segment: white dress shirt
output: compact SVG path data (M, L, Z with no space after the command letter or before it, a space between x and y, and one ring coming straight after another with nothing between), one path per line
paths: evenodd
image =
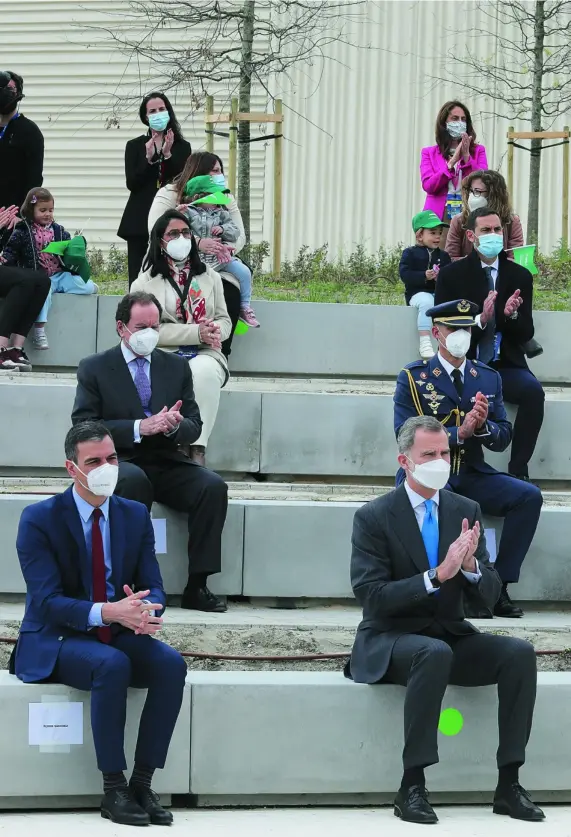
M136 362L139 356L138 356L126 345L124 341L121 341L121 350L134 383L137 372L138 366ZM134 421L134 443L141 443L140 427L141 419ZM143 367L145 373L150 383L150 375L151 355L149 355L144 358L146 362Z
M499 258L497 258L493 264L489 265L481 261L481 265L483 269L490 267L491 269L493 285L495 291L496 287L499 268ZM481 316L480 314L475 317L475 320L479 328L484 329L486 328L486 324L482 325L481 322Z
M404 486L415 515L421 534L426 512L425 498L418 494L410 487L409 483L405 480ZM477 561L475 558L476 569L475 573L468 572L463 569L461 570L463 574L470 583L478 583L481 578L481 572ZM439 492L436 492L432 498L434 505L433 513L437 521L439 517ZM435 592L437 588L433 587L432 583L428 577L428 570L424 574L424 581L426 590L429 594Z
M452 373L457 369L460 371L462 383L464 383L464 379L466 364L466 357L460 366L461 367L454 367L451 363L444 359L440 352L438 354L438 360L440 364L444 369L453 381Z

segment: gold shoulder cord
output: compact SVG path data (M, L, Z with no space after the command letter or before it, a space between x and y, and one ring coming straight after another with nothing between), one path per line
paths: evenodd
M405 368L403 370L407 374L411 396L415 407L419 416L425 415L413 377L409 369ZM452 457L451 469L453 474L459 474L462 456L458 447L454 451ZM457 429L460 425L460 413L459 408L454 408L445 418L440 420L442 425L446 426L453 416L455 416L455 424Z

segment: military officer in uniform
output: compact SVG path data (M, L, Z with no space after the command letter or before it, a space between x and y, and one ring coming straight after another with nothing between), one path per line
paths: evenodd
M394 398L394 423L396 434L409 417L419 415L434 415L448 431L451 453L451 474L448 489L478 502L484 514L505 518L495 566L503 585L500 597L494 609L494 615L507 617L522 616L523 611L512 602L507 591L508 584L517 582L522 564L535 534L543 501L540 490L534 485L498 471L484 461L483 446L494 452L502 452L509 446L513 432L504 408L500 374L479 361L471 361L465 357L471 343L471 330L476 324L477 304L466 300L455 300L430 308L427 313L433 320L432 334L439 344L438 353L430 360L418 360L405 367L398 376ZM403 480L404 474L399 470L397 485Z

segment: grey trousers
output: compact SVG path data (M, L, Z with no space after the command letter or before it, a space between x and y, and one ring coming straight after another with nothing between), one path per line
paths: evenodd
M443 697L448 684L466 687L497 684L499 703L498 715L499 745L497 752L497 767L524 763L526 746L531 731L537 684L537 670L535 650L531 644L521 639L480 633L464 636L455 636L443 631L442 638L415 634L401 636L395 644L389 668L383 681L406 686L404 710L404 741L403 760L404 768L425 767L438 762L438 725Z

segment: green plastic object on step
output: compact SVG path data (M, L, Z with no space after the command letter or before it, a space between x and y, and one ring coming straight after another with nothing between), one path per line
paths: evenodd
M535 264L534 260L536 245L532 244L519 247L513 248L514 261L529 270L532 275L538 274L538 270Z
M245 334L249 331L249 327L247 323L243 322L242 320L238 320L238 321L235 328L235 335L238 335Z
M86 256L86 241L83 236L79 235L65 241L51 242L42 252L50 253L61 257L65 269L81 277L85 283L91 278L91 269Z

